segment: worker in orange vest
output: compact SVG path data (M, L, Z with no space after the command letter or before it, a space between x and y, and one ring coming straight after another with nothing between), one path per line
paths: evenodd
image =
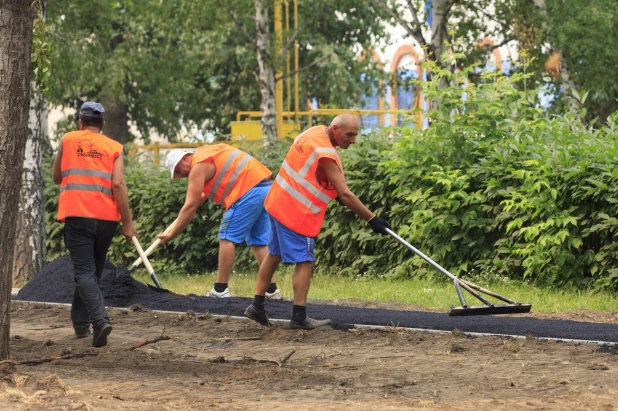
M179 149L170 151L166 159L165 166L171 173L171 178L188 178L188 185L185 203L180 212L172 230L167 233L162 233L157 236L164 245L172 240L185 229L196 213L197 209L208 198L226 208L219 231L219 251L217 280L207 296L222 298L230 297L228 282L234 265L236 244L240 244L244 241L251 249L259 266L267 255L268 234L270 229L269 219L264 207L264 200L271 185L271 172L257 160L241 150L226 144L200 146L195 153ZM274 282L267 287L267 297L273 299L281 299L281 293Z
M128 193L124 178L123 165L123 145L101 134L104 126L104 109L101 104L94 102L85 102L81 107L79 113L79 130L66 133L60 141L53 168L54 182L61 185L58 206L58 221L64 222L64 241L73 264L75 279L75 288L71 311L71 316L76 338L89 337L91 325L93 330L92 346L99 347L107 345L107 337L112 330L99 284L107 252L110 246L119 221L122 220L121 234L128 240L137 235L129 208Z
M358 118L349 114L336 116L328 127L318 126L310 128L297 137L287 154L265 202L265 207L270 216L271 226L268 254L259 269L257 286L253 304L246 309L245 316L266 326L270 324L264 308L265 292L277 267L280 262L295 264L293 279L294 303L290 327L298 329L313 329L317 327L330 324L331 320L316 320L306 316L306 302L313 268L314 254L314 241L322 226L327 206L330 201L337 198L340 202L366 221L376 233L387 234L386 229L390 229L389 224L369 211L347 186L341 161L335 147L346 149L356 142L359 126Z

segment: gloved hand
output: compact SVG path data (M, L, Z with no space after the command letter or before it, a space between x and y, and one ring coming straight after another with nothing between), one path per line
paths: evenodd
M377 233L385 235L388 234L385 229L391 229L391 228L387 221L381 218L374 215L368 222L374 232Z

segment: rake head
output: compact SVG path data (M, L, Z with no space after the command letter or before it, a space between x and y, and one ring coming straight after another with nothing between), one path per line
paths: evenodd
M525 303L517 303L515 304L501 304L495 305L473 306L461 306L451 307L450 316L486 315L501 314L518 314L531 312L531 304Z

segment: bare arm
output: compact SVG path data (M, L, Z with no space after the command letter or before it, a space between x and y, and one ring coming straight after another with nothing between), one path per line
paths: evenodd
M62 160L63 146L63 138L61 138L61 139L58 146L58 151L54 161L53 168L53 174L54 182L57 184L61 184L62 180L61 164Z
M133 225L131 212L129 207L128 192L124 177L123 160L122 153L114 161L112 175L112 191L115 199L121 216L122 225L121 232L129 242L133 236L137 236L137 233Z
M367 209L354 193L351 192L348 187L344 176L337 164L334 160L325 159L321 159L319 164L323 169L329 181L337 192L338 196L342 203L344 205L366 221L370 220L375 215Z
M174 227L169 233L163 233L156 236L163 241L160 243L165 244L171 241L183 231L189 224L194 216L198 208L206 199L202 192L205 183L214 176L216 169L212 162L204 162L194 165L188 177L188 186L185 203L182 208L179 214Z

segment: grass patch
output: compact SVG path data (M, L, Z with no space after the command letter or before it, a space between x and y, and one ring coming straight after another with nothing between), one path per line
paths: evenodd
M397 280L385 278L353 278L334 275L315 275L312 279L309 298L330 300L341 299L356 299L379 302L395 302L420 305L429 309L445 310L454 305L460 305L454 287L451 283L439 283L428 280ZM479 284L516 301L532 304L534 312L561 312L579 309L606 311L618 311L618 301L613 293L575 290L558 290L553 288L539 287L525 283L511 281L491 285ZM157 274L163 287L179 293L203 295L211 289L217 276L214 272L197 275L171 275ZM230 292L234 296L253 297L255 290L257 273L233 273L229 283ZM276 281L285 299L292 299L292 270L290 266L276 272ZM151 282L146 271L141 267L133 276L138 280L144 282ZM474 297L466 295L467 304L481 305Z

